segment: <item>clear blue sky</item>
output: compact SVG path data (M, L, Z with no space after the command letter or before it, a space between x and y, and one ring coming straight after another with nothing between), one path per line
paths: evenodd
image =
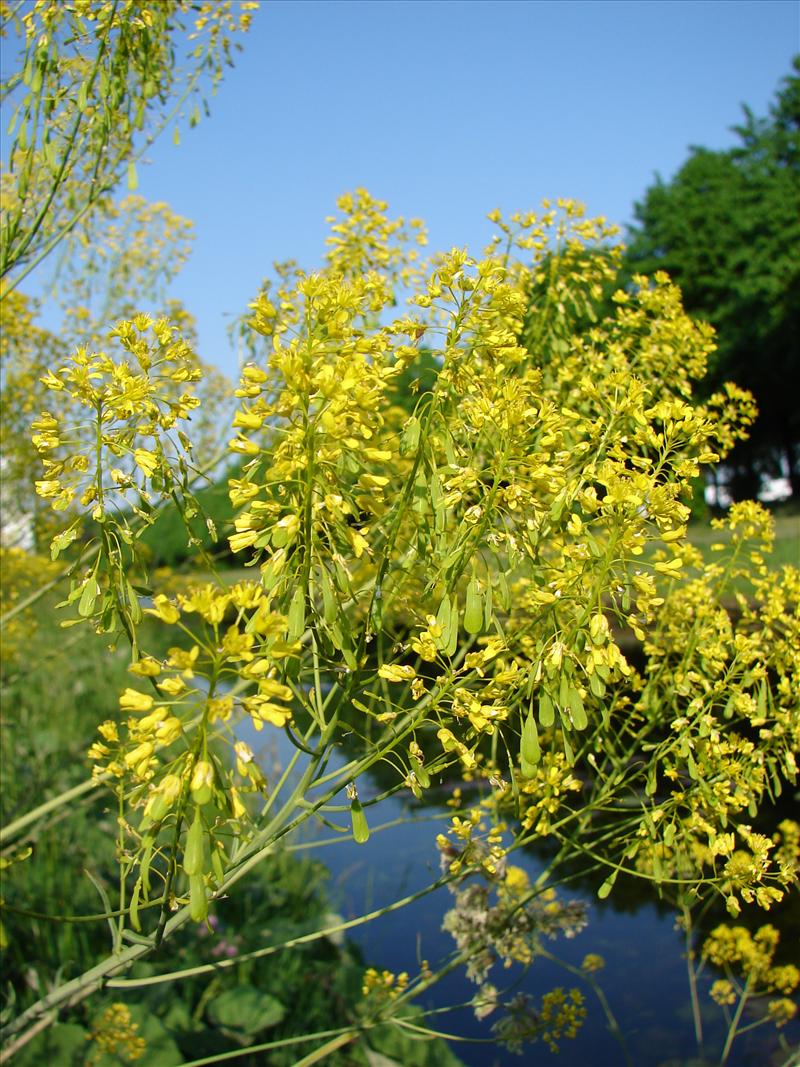
M139 191L196 221L196 251L174 289L198 318L202 355L232 373L236 366L226 338L224 313L242 310L275 259L294 257L310 269L321 261L326 216L340 193L360 185L388 201L395 213L423 217L429 225L432 249L466 245L478 252L489 234L486 211L534 208L544 195L583 199L590 210L624 224L656 172L667 178L684 162L689 144L728 147L744 101L763 114L800 44L800 6L792 0L628 0L541 0L322 0L268 0L256 15L242 51L211 104L212 112L174 148L168 136L151 149L152 166L140 169Z

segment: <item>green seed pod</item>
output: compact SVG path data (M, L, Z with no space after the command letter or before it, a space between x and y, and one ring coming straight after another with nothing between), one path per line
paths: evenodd
M616 880L617 873L616 869L602 884L598 890L597 895L599 899L604 899L608 897Z
M198 807L210 802L213 795L214 777L214 767L208 760L198 760L194 767L190 788L193 800Z
M407 422L403 431L401 439L400 450L402 455L407 455L415 451L418 445L420 434L420 425L419 420L415 417L411 417Z
M447 630L445 634L446 640L444 650L448 656L454 656L458 646L459 622L457 594L453 594L451 603L449 621Z
M491 581L487 579L487 583L484 598L484 619L483 621L484 629L489 630L491 626L493 613L492 592L492 588Z
M510 605L510 594L506 577L503 571L500 571L497 576L497 588L500 605L503 609L508 610Z
M571 714L572 723L575 729L582 732L588 726L588 721L583 700L580 694L576 688L571 688L569 694L568 706Z
M188 876L201 875L204 867L205 832L199 806L195 811L194 820L187 834L184 852L183 868Z
M194 922L202 922L208 917L208 902L204 880L202 874L195 874L190 877L190 916Z
M528 778L533 776L535 769L541 758L541 754L536 723L531 709L526 717L522 730L520 754L521 769L524 777Z
M558 702L561 707L565 707L569 706L570 693L572 688L572 684L568 675L565 670L561 676L559 690L559 697Z
M543 689L539 698L539 721L543 728L548 728L552 726L554 722L554 706L551 698L548 692Z
M604 696L605 692L605 686L603 682L596 673L590 674L590 690L595 697L600 698Z
M153 853L154 841L154 837L150 834L146 834L142 839L143 850L141 855L140 864L140 877L142 885L142 890L145 901L149 900L150 885L149 876Z
M351 802L351 820L353 836L355 842L361 844L366 842L369 837L369 829L365 814L359 799L356 797Z
M323 604L323 617L326 623L330 624L334 623L338 613L338 605L335 596L330 578L326 570L323 568L320 573L320 582Z
M302 587L298 587L295 591L292 598L288 614L288 637L290 641L295 641L302 635L305 629L305 594Z
M484 608L477 580L473 578L469 583L467 588L464 621L464 627L467 633L472 634L479 633L483 625Z
M79 602L78 611L79 615L85 618L93 614L96 601L100 593L100 588L94 576L92 576L86 582Z
M141 932L141 924L139 918L139 903L142 886L142 879L140 876L136 882L130 899L129 912L131 924L135 931Z

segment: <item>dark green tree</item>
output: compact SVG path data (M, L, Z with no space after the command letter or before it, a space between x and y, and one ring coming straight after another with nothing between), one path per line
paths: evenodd
M626 266L629 272L665 270L682 288L687 309L711 322L718 331L718 347L705 385L709 393L730 379L755 394L760 413L749 440L738 445L731 457L731 491L736 499L756 495L763 477L787 466L793 497L800 498L800 238L800 56L796 56L791 74L783 79L767 116L758 118L745 106L743 124L733 128L739 141L732 149L716 151L693 147L686 162L668 183L659 177L635 206L636 225L630 229Z

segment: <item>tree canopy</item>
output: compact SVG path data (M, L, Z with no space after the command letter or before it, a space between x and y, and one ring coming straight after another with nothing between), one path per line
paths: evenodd
M746 107L742 124L734 128L739 142L728 151L693 147L687 160L668 183L659 177L635 208L637 223L631 232L626 264L632 272L665 269L682 289L686 308L711 322L717 330L718 349L711 361L705 389L710 392L729 379L754 393L760 413L749 440L738 445L731 459L731 491L739 498L757 493L762 477L787 465L793 496L800 497L800 412L791 383L800 377L798 330L800 317L800 55L793 60L793 73L784 78L766 117L757 117Z

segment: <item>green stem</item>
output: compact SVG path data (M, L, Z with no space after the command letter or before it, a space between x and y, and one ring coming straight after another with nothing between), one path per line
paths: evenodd
M749 996L751 981L750 977L748 977L739 999L737 1007L728 1029L725 1043L720 1060L720 1067L724 1067L728 1060L733 1043L737 1035L737 1028Z
M106 984L108 988L118 988L131 989L171 982L206 974L215 974L223 970L252 960L265 958L275 953L336 935L363 925L383 916L407 906L435 891L454 879L448 873L424 888L382 907L353 919L334 924L326 928L293 938L279 944L270 946L232 958L168 973L140 978L112 978Z
M70 804L70 802L97 788L109 779L111 775L102 775L95 779L88 779L78 785L54 797L21 816L6 826L0 829L0 846L6 845L12 841L26 828L54 810Z
M614 1015L604 991L599 984L590 974L559 959L544 949L540 949L538 954L549 960L590 985L601 1006L606 1018L609 1030L620 1046L627 1067L633 1067L633 1062L622 1030Z
M351 1030L331 1039L322 1046L295 1063L294 1067L308 1067L319 1062L335 1051L343 1047L359 1037L359 1030Z
M697 984L697 973L694 966L695 953L693 944L691 914L689 908L684 904L681 908L685 935L685 956L695 1034L699 1053L702 1059L704 1052L704 1042L701 1011L699 1002Z
M204 1067L208 1065L227 1061L258 1052L265 1052L270 1050L332 1037L336 1038L348 1035L348 1041L359 1035L352 1027L342 1029L322 1031L311 1034L287 1038L229 1051L185 1063L182 1067ZM342 1044L347 1044L346 1040Z

